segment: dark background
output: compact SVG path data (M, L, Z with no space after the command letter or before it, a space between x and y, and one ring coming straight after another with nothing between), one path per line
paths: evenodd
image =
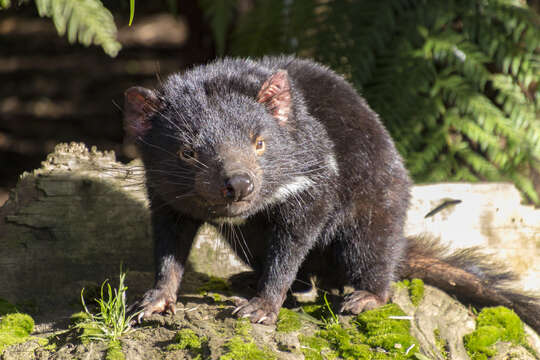
M128 87L135 85L154 87L158 84L159 79L193 64L205 62L214 57L212 38L208 24L196 1L179 1L176 17L166 3L138 1L133 26L128 27L129 7L127 0L122 8L104 1L104 5L111 10L119 31L119 38L123 47L116 58L111 58L98 46L85 47L77 44L69 44L65 37L59 37L51 20L47 18L40 18L33 3L0 12L0 206L7 198L9 189L14 187L20 174L38 167L58 142L81 141L100 150L114 150L120 160L126 161L135 156L133 149L123 145L122 117L123 93Z

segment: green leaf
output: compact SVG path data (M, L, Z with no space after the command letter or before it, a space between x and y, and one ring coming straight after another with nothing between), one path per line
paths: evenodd
M0 0L0 10L9 8L11 5L11 1L9 0Z
M134 18L135 8L135 0L130 0L130 11L129 26L131 26Z
M68 42L73 43L76 41L86 46L93 44L101 46L105 52L111 57L115 57L122 46L116 39L117 30L112 15L103 5L99 0L35 0L39 15L42 17L51 17L54 23L58 33L62 36L67 32Z

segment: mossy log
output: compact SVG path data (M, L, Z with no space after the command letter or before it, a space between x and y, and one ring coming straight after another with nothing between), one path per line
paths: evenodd
M113 153L87 149L83 144L59 144L39 170L23 174L16 188L11 192L9 201L0 209L0 296L22 307L34 304L42 312L61 307L70 309L70 304L78 304L81 288L97 287L105 279L117 279L120 263L128 272L129 295L140 294L150 286L153 280L153 262L148 202L144 189L144 171L139 161L125 165L116 161ZM203 283L193 274L226 277L246 269L232 254L224 242L219 240L209 226L200 231L190 258L190 266L183 284L178 313L173 317L157 316L155 321L173 322L168 327L175 328L191 327L209 337L210 358L217 358L223 354L223 335L216 336L215 349L211 331L207 331L210 323L218 322L220 326L234 326L231 302L224 295L222 300L199 294ZM418 306L413 305L404 289L395 292L393 299L411 318L411 334L418 340L422 353L434 359L466 359L462 336L474 329L474 317L465 307L438 290L426 286L426 293ZM284 340L283 334L271 327L253 325L253 329L265 334L260 344L267 344L283 359L303 358L298 346L284 352L283 344L298 344L297 333ZM124 352L130 354L130 346L151 346L143 352L135 351L128 358L139 359L136 354L156 352L156 357L164 351L155 348L155 333L148 328L150 345L142 345L138 339L127 337L123 343ZM11 347L2 355L7 359L27 351L33 356L35 350L24 350L24 344ZM175 334L163 327L161 342L169 343ZM538 337L531 336L531 341L538 350ZM441 343L447 354L441 353ZM189 309L183 312L184 302ZM185 320L181 327L176 322ZM233 294L242 292L235 288ZM144 329L137 334L146 334Z
M191 293L179 297L178 312L174 315L155 315L150 318L150 323L124 335L120 341L120 349L126 360L159 359L272 359L276 360L317 359L350 359L354 353L360 359L400 359L469 360L462 336L475 330L475 315L464 306L439 290L426 286L424 296L417 306L412 304L407 288L397 285L392 301L406 314L393 319L386 317L388 311L383 309L375 310L359 319L351 316L339 316L340 326L330 320L317 323L315 319L299 310L288 312L290 317L294 317L296 324L288 328L254 324L236 319L231 315L234 305L227 291L210 291L204 295ZM66 334L66 330L28 337L26 342L8 346L0 356L4 360L43 359L61 360L79 358L94 360L103 359L108 355L107 342L92 342L86 345L72 338L58 341ZM530 347L501 341L494 345L495 359L511 359L534 360L538 347L533 344L539 338L532 335L527 337ZM381 321L393 326L387 331L373 335L367 329L376 329ZM408 346L406 340L414 342L414 346ZM335 331L319 331L331 328ZM411 332L409 336L401 331Z

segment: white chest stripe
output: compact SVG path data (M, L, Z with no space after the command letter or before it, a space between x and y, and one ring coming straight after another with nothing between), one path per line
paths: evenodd
M339 170L337 162L335 156L332 154L331 154L326 157L326 161L327 165L335 175L337 175L339 174Z
M272 196L270 203L283 202L288 198L314 185L313 181L307 177L303 176L298 176L293 179L293 181L284 185L280 186Z

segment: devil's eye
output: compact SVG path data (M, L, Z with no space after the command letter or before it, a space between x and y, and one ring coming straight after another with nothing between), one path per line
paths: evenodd
M259 136L255 139L254 143L255 153L256 151L257 155L262 155L262 154L265 150L266 145L265 144L265 140L260 136Z
M195 158L196 156L195 151L194 153L193 149L188 146L183 146L178 152L179 157L184 160L189 161Z

